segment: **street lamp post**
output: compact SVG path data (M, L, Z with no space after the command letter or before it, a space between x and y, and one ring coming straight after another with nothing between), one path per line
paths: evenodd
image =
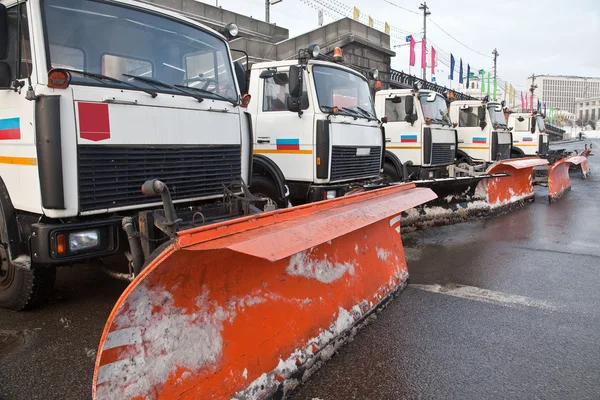
M270 6L281 2L283 0L265 0L265 21L266 23L270 23Z

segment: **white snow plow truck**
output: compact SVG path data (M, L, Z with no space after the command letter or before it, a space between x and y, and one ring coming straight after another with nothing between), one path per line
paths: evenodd
M379 121L376 116L367 76L376 80L377 70L359 71L341 63L341 50L336 47L333 59L339 62L323 60L316 44L300 51L298 60L259 63L252 66L249 92L252 98L248 109L253 117L254 152L252 192L272 199L281 207L287 205L286 195L293 205L345 196L354 187L379 177L382 167L383 139Z

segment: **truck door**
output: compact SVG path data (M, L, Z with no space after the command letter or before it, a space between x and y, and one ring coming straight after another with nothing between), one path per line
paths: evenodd
M385 97L385 114L388 118L388 122L385 126L386 140L386 149L395 154L401 162L411 161L416 165L421 165L422 157L422 133L417 110L418 102L414 102L412 115L406 114L406 98L413 95L394 95L394 97Z
M489 162L491 160L490 153L491 137L490 139L491 126L491 122L483 105L481 106L463 106L459 108L458 117L458 126L459 150L462 150L471 158L484 160ZM482 107L486 115L486 125L483 130L480 125L479 114ZM461 162L460 157L457 157Z
M15 79L24 86L19 90L15 91L11 89L0 90L0 166L1 176L7 188L13 204L16 209L40 213L42 211L40 201L40 188L38 172L38 164L34 126L34 109L35 101L30 101L25 98L28 86L27 78L31 72L34 87L36 80L29 29L28 6L32 2L21 2L19 6L14 5L7 8L8 20L8 50L6 56L2 61L3 65L2 72L5 83L12 88ZM19 14L21 17L19 25ZM18 29L20 24L20 33Z
M273 160L281 170L287 180L313 182L313 120L314 114L309 100L310 96L306 84L307 79L306 72L303 86L302 107L303 112L300 117L297 112L287 111L287 100L289 96L288 73L288 67L280 67L272 77L262 79L259 83L259 92L260 102L257 113L254 149L255 154L263 154Z

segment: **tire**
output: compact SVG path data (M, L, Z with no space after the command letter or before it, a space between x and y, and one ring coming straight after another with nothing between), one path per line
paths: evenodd
M2 255L2 265L0 275L0 307L20 311L33 308L44 303L48 296L54 286L56 271L55 267L40 267L36 269L24 269L15 267L9 260L7 250L3 246L0 251Z
M401 182L402 180L402 175L397 172L395 167L390 163L385 163L384 166L382 176L384 180L384 182L388 183L397 182Z
M519 151L511 150L511 159L514 158L520 158L525 157L525 155Z
M267 177L263 176L252 176L252 184L249 189L251 193L255 196L260 197L265 197L271 199L277 206L277 208L286 208L287 202L279 197L279 192L277 186L273 180Z

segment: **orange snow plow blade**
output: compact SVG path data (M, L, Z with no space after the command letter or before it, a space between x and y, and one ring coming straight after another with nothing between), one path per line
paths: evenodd
M510 177L498 178L494 178L480 182L476 191L477 197L483 197L489 203L491 208L497 208L527 201L534 197L534 191L532 179L533 168L541 166L548 165L548 161L540 158L522 158L518 159L503 160L491 166L487 172L488 174L497 173L506 173Z
M400 212L435 198L431 190L404 184L321 202L238 219L180 232L175 240L141 272L121 296L110 315L100 342L94 373L93 396L97 399L163 398L168 399L259 399L287 391L305 379L320 366L366 317L404 286L408 275L400 233Z
M589 166L587 158L584 156L572 156L567 158L564 158L556 162L549 168L548 173L549 202L552 202L556 201L562 197L566 191L571 190L571 182L569 174L569 169L571 165L578 165L581 167L583 178L585 179L589 173Z

